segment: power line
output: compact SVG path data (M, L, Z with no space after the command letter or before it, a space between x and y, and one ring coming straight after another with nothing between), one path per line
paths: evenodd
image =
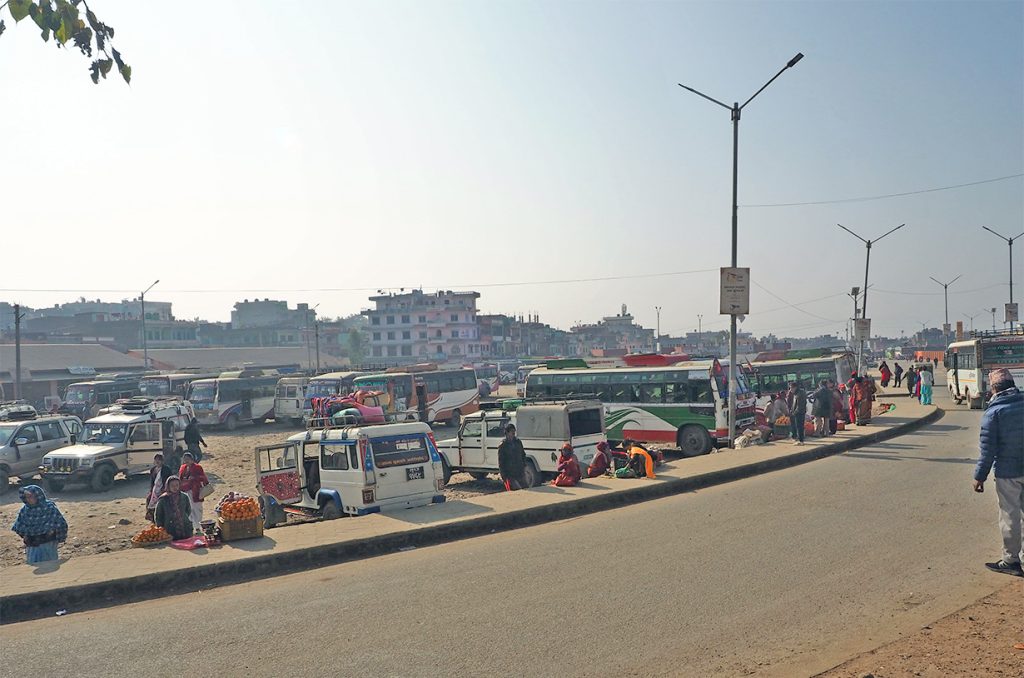
M787 305L787 306L807 315L814 318L832 323L836 323L844 321L830 319L822 316L817 315L805 310L794 304L792 304L774 293L755 281L750 281L757 287L771 296Z
M744 204L739 207L760 208L803 206L861 202L895 198L962 188L991 183L1017 178L1024 177L1024 173L1018 173L999 177L960 184L904 192L872 196L815 201L766 204Z
M876 288L872 286L872 291L876 291L882 293L898 295L919 296L942 296L943 292L922 292L902 291L888 290ZM989 286L967 290L962 290L950 292L950 295L961 295L975 293L989 290L994 288L1007 286L1007 283L996 283Z

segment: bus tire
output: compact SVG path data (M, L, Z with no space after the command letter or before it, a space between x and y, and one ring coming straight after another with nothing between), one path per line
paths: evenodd
M103 464L94 470L93 474L90 481L90 485L93 491L98 492L104 492L108 491L113 487L115 471L114 467L109 464Z
M327 501L321 509L321 513L323 520L334 520L341 517L341 512L335 501L332 499Z
M455 409L452 413L451 417L449 421L449 425L454 428L458 428L461 423L461 409Z
M543 483L543 475L538 469L534 461L532 459L527 461L524 472L525 483L526 487L536 487Z
M490 475L486 472L469 472L469 474L473 479L478 481L485 480Z
M703 427L695 425L689 425L681 428L677 434L677 444L684 458L704 455L709 453L713 447L713 443L708 433Z
M225 423L227 431L235 431L238 427L238 417L234 414L230 414Z

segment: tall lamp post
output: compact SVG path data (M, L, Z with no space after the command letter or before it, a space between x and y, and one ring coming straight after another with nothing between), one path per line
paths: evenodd
M142 334L144 354L144 369L148 370L150 365L148 357L148 341L146 329L145 296L154 286L160 282L159 279L154 282L140 294L142 329Z
M855 286L851 288L851 292L847 294L853 300L853 314L851 317L851 326L853 323L858 315L858 299L860 291L859 287ZM852 350L853 336L853 328L851 327L850 336L850 346Z
M948 283L944 283L930 276L930 279L943 287L944 293L945 319L943 329L943 336L948 346L949 340L948 334L949 330L948 303L948 287L958 280L962 275L962 273Z
M986 226L981 227L1007 242L1009 251L1009 301L1012 306L1013 302L1013 281L1012 252L1012 248L1014 241L1024 236L1024 232L1021 233L1011 238L1008 238ZM1013 324L1011 321L1010 325L1010 329L1013 330Z
M995 306L990 309L985 309L986 312L990 312L992 315L992 329L995 333L996 327L995 315L997 310Z
M975 317L981 314L977 313L973 315L969 315L963 312L963 316L969 319L970 323L970 330L973 335L974 327L973 322Z
M877 243L885 237L906 225L901 224L887 232L881 236L873 240L867 240L843 225L837 224L841 228L860 240L866 244L866 251L865 276L863 291L862 309L861 310L863 319L867 320L867 304L868 278L871 248L873 244ZM864 340L862 339L859 344L858 357L858 373L862 370L864 347Z
M656 314L656 336L655 349L657 353L661 353L661 344L660 321L660 313L663 307L659 306L655 306Z
M691 87L678 83L683 88L730 111L733 129L732 215L731 228L731 267L737 268L738 209L738 131L742 110L784 72L798 63L803 57L803 53L797 53L786 65L741 105L737 102L730 106ZM730 316L730 357L728 369L728 410L729 446L733 447L736 433L736 399L734 395L737 391L736 367L737 359L737 315L733 312Z
M698 330L697 345L697 352L700 353L700 349L702 342L702 314L697 314L698 321L698 325L697 332Z

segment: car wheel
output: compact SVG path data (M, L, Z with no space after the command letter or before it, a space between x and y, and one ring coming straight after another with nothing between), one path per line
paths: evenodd
M540 485L543 481L543 475L537 468L535 464L532 460L528 460L525 468L524 477L526 483L526 487L535 487Z
M475 480L480 481L488 478L489 474L485 472L470 472L469 475Z
M707 454L711 451L713 445L710 437L706 430L701 427L692 425L683 427L677 435L677 443L681 452L683 457L692 457Z
M341 517L341 512L336 503L332 498L326 502L321 511L322 518L325 520L333 520Z
M97 492L105 492L110 490L114 483L114 478L115 472L113 467L108 464L104 464L94 471L91 481L91 488Z
M9 482L10 478L9 474L6 469L0 469L0 494L7 492L9 488Z
M446 458L442 454L442 467L444 482L445 486L449 483L452 475L452 470Z
M235 431L238 427L238 417L234 414L230 414L225 423L227 431Z
M46 488L48 492L59 492L63 490L65 486L65 481L47 479L45 482Z

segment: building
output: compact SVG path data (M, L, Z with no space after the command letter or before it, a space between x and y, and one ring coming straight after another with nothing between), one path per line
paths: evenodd
M316 319L316 311L312 309L305 303L299 303L295 309L289 309L287 302L267 299L262 300L256 299L251 301L247 299L240 302L236 302L232 311L230 325L233 330L243 329L262 328L299 329L312 326Z
M619 315L605 317L595 324L581 324L571 330L578 338L584 351L588 353L594 349L625 349L627 353L653 352L655 344L655 330L646 329L636 324L632 315L628 313L627 306L623 304Z
M101 374L143 372L143 362L141 357L130 356L99 344L73 344L69 345L51 344L22 344L21 349L21 365L22 387L21 397L41 409L46 409L46 398L61 398L67 386L72 383L92 380ZM1 344L0 349L0 399L14 397L16 374L16 347L12 344Z
M517 319L503 314L482 314L477 316L481 351L482 356L486 358L508 358L515 357L521 354L520 344L513 340L513 329L518 323Z
M466 362L480 359L482 354L477 317L476 301L481 295L476 292L439 291L428 294L419 289L408 293L386 294L370 297L376 308L362 311L368 320L369 347L368 360L401 363L432 362Z
M151 366L159 370L174 370L193 369L212 372L233 370L249 367L271 369L296 368L306 371L315 371L317 363L316 351L297 347L229 347L148 349ZM321 370L346 367L349 360L321 352L319 357ZM137 350L128 354L141 360L143 351Z
M87 314L95 322L140 320L142 316L142 303L139 298L117 302L90 301L80 297L77 301L56 305L52 307L39 309L23 309L26 321L34 318L57 317L70 318ZM147 300L145 304L147 321L173 321L172 303Z

